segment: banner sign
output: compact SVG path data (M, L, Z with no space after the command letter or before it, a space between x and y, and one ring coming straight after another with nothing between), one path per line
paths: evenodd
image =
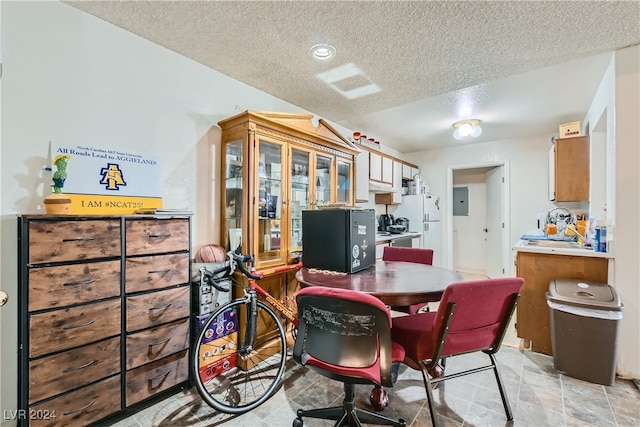
M54 190L57 186L72 202L70 214L131 214L143 209L162 208L161 177L158 161L152 156L102 147L91 147L83 145L64 145L51 142L51 152ZM58 160L62 157L67 158L62 173L60 169L61 164Z

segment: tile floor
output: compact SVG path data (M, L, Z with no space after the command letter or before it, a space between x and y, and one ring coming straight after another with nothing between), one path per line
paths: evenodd
M458 426L575 427L640 426L640 391L632 381L617 379L614 386L597 385L561 374L553 369L553 358L519 348L519 340L512 326L497 357L514 416L513 422L507 421L493 374L488 371L452 379L440 384L434 393L437 404L440 423L443 427ZM299 366L290 358L283 385L274 396L252 412L238 416L218 413L203 403L194 389L184 391L146 408L123 420L106 424L118 427L164 427L183 426L206 427L268 427L291 426L297 409L323 407L340 405L342 400L342 385ZM389 391L389 406L383 411L387 416L404 419L409 427L427 427L432 425L421 374L403 365L397 383ZM451 358L447 362L447 373L485 363L486 355L472 354ZM370 408L368 397L371 386L357 386L357 406ZM333 421L305 419L305 427L333 426ZM465 279L472 279L479 276L466 274Z
M442 426L493 426L497 425L542 427L575 426L640 426L640 392L632 381L617 379L614 386L601 386L569 377L554 371L551 357L504 345L497 355L514 416L513 422L507 422L493 374L487 371L446 381L439 386L434 393ZM285 380L279 390L272 398L252 412L239 416L217 413L202 402L194 390L183 391L118 422L109 424L119 427L183 426L266 427L291 426L297 409L340 405L342 388L338 383L298 366L290 359ZM388 390L390 401L384 412L388 416L402 418L412 427L428 427L431 422L422 379L420 373L403 366L395 386ZM482 355L472 354L449 359L447 363L447 372L475 364ZM371 386L357 386L357 401L360 406L369 407L368 398ZM307 419L304 426L332 426L333 422L321 420Z

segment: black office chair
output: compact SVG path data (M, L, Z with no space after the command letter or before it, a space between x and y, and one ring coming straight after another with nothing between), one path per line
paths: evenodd
M363 423L397 426L406 426L404 419L395 420L374 412L355 406L355 384L379 385L392 388L392 362L401 362L404 358L404 349L399 345L391 342L391 319L388 308L376 297L357 291L338 289L319 286L303 288L297 295L299 326L293 352L294 361L324 376L344 383L345 394L342 406L328 408L305 410L301 409L297 411L297 417L293 422L293 427L301 427L303 423L302 418L306 417L336 420L335 426L359 426Z

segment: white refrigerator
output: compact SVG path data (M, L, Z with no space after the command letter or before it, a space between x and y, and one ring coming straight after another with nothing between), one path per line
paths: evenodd
M441 210L438 197L432 195L429 197L423 194L415 195L403 195L401 204L394 213L395 218L404 217L409 220L409 231L423 233L419 240L419 247L433 249L434 253L433 265L442 266L443 255L442 250Z

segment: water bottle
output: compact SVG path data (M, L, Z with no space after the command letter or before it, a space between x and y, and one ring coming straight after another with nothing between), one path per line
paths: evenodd
M606 222L602 220L597 220L595 224L595 233L594 237L593 246L594 251L599 252L607 252L607 236Z

